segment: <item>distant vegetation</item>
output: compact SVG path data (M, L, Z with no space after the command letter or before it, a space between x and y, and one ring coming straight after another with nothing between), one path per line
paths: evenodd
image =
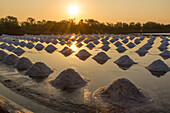
M12 16L8 16L4 18L0 18L0 34L18 35L29 34L56 34L71 33L75 33L77 34L81 33L81 34L98 33L140 33L142 28L143 33L144 31L145 33L149 32L153 32L151 33L158 32L170 33L170 24L166 25L154 22L148 22L141 24L140 22L134 23L136 22L127 23L117 22L116 24L105 22L107 23L102 23L98 21L93 19L89 19L81 20L77 23L76 24L75 19L63 20L58 22L56 21L46 21L48 20L37 21L33 18L29 17L26 21L20 22L19 22L17 18Z

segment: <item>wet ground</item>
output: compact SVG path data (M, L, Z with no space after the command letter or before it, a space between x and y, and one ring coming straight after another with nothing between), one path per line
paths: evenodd
M37 79L33 78L23 75L24 72L20 72L16 70L13 66L9 66L2 63L0 63L0 82L5 86L10 89L14 92L22 96L27 99L35 102L39 105L47 106L43 109L44 113L49 110L60 112L82 112L82 113L102 111L104 109L97 107L96 103L92 97L93 92L100 87L106 86L110 84L115 80L119 78L126 78L133 82L137 87L142 89L149 93L152 98L153 98L154 102L150 104L137 108L139 112L158 113L166 113L170 111L170 88L169 90L170 82L170 72L168 72L164 75L159 77L155 76L145 68L147 66L157 59L161 59L170 67L170 60L168 59L164 60L159 54L162 52L157 48L161 43L161 38L156 36L153 46L145 56L141 57L135 52L137 50L146 43L149 38L145 38L142 42L131 49L126 46L126 44L122 45L128 49L128 50L123 53L117 52L114 43L108 44L111 48L105 53L111 58L107 62L101 65L91 58L98 53L104 51L100 48L102 45L101 41L96 47L91 50L85 46L88 44L82 43L84 45L80 48L77 48L74 43L71 47L75 52L69 56L66 57L58 51L63 49L66 45L62 46L59 44L53 45L58 49L51 54L43 50L38 52L35 48L29 49L26 47L22 47L26 52L19 57L26 57L30 59L33 63L41 61L48 65L54 72L46 78ZM87 86L79 89L69 90L61 90L55 88L48 82L56 78L59 74L59 73L68 68L72 68L76 70L79 74L91 80L90 81ZM127 55L139 64L135 64L125 71L113 62L123 55ZM82 49L85 49L92 54L87 60L83 61L74 55ZM31 106L30 110L38 112L38 108ZM16 102L22 101L22 98L17 98ZM0 85L0 92L2 92L3 86ZM42 43L45 47L49 44ZM3 49L5 51L10 54L7 50ZM34 45L38 44L34 41ZM5 95L9 95L7 91ZM15 98L12 94L11 97ZM5 90L3 93L5 94Z

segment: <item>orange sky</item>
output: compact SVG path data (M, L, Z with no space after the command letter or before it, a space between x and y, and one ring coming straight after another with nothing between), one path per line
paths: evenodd
M110 22L114 23L119 22L126 22L128 23L133 21L136 22L141 22L143 23L149 21L153 21L168 24L170 23L170 0L0 0L0 17L4 17L9 15L16 16L19 20L20 21L26 20L28 16L29 17L33 17L37 20L43 20L41 19L49 20L53 20L60 21L60 20L72 18L70 14L69 15L68 7L72 4L76 4L79 8L79 13L75 17L77 20L82 19L95 19L101 22Z

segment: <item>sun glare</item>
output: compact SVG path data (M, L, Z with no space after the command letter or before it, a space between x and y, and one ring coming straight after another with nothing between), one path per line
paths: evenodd
M70 5L68 9L69 12L71 16L74 16L78 14L79 13L79 9L77 5Z

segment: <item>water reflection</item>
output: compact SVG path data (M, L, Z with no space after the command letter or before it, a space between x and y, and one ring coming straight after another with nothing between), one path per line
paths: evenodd
M76 42L73 42L73 43L70 48L74 51L77 51L78 48L76 46Z

